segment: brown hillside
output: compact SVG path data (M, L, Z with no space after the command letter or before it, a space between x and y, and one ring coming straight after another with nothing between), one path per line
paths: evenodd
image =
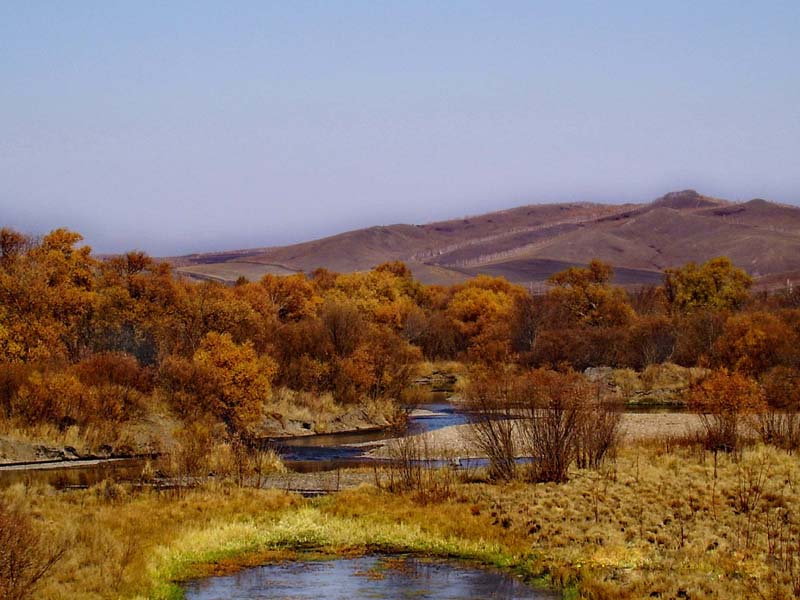
M800 232L800 208L773 203L760 199L755 199L748 202L737 204L731 204L706 210L699 213L704 216L713 217L731 223L739 224L779 231Z
M390 260L406 260L418 278L427 283L452 284L479 273L503 276L514 282L532 285L540 284L556 271L599 258L616 266L618 283L632 286L660 282L660 271L692 261L699 262L724 254L757 277L800 271L800 208L757 200L737 204L686 190L667 194L650 203L618 205L579 203L530 205L497 212L422 225L400 224L367 228L290 246L213 254L192 255L178 258L179 271L191 277L235 280L237 273L253 279L264 273L309 272L319 267L342 272L365 270Z
M730 203L726 201L701 195L697 192L693 190L686 190L682 191L669 193L658 199L651 204L652 207L659 207L680 210L704 209L722 207L729 205Z

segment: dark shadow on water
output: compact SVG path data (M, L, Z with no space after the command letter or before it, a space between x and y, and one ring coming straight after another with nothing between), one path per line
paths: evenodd
M68 462L50 469L10 470L0 470L0 489L20 483L26 485L50 485L57 489L78 488L86 488L106 480L131 482L140 480L147 460L140 458L118 459L98 464L82 464L81 461Z
M436 600L485 598L508 600L552 600L562 597L558 592L530 587L509 575L498 571L469 566L453 561L427 560L405 557L367 556L362 558L325 561L288 562L247 569L230 576L209 578L188 583L185 587L187 600L254 600L287 598L296 599L353 600L364 598L381 600L423 598Z

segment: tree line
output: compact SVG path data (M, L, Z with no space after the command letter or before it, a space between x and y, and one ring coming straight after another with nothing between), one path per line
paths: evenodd
M751 294L752 279L724 257L665 271L664 285L629 291L612 285L612 266L596 261L552 275L547 293L538 296L501 278L480 276L453 286L422 285L402 262L389 262L366 272L339 274L324 270L288 276L266 275L254 283L241 278L233 287L214 282L193 283L175 275L169 265L139 252L104 258L94 256L79 234L60 228L38 239L5 228L0 231L0 416L23 423L48 422L60 427L101 421L120 423L139 415L157 401L185 420L212 419L234 432L247 432L267 412L276 387L331 396L339 404L356 404L369 399L398 398L413 378L420 360L459 360L484 369L510 364L522 371L540 368L568 371L603 365L638 369L668 360L682 365L724 368L761 383L770 403L795 403L800 397L800 294L790 289L771 294Z

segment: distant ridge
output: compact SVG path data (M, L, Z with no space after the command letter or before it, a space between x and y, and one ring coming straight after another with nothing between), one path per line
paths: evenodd
M252 280L269 273L310 272L319 267L340 272L365 271L385 261L404 260L417 278L426 283L451 284L479 274L503 276L513 282L535 287L540 285L554 272L598 258L615 265L617 283L630 286L659 283L663 269L725 255L754 276L769 281L780 281L779 274L800 272L800 208L759 199L736 203L703 195L693 189L667 193L651 202L632 204L565 203L528 205L479 215L421 225L398 224L365 228L289 246L190 255L171 259L180 273L193 278L231 282L242 276Z

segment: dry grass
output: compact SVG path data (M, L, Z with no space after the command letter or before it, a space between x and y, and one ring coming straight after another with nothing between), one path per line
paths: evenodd
M173 443L172 432L178 425L178 421L163 407L154 402L152 411L146 417L136 418L122 424L100 421L81 426L75 425L60 427L50 423L27 424L14 419L0 418L0 461L21 461L42 459L35 452L36 446L44 446L55 449L70 447L79 455L134 454L152 454L169 450Z
M62 560L57 563L37 590L37 599L78 598L82 599L151 596L161 587L169 589L159 577L159 569L164 569L163 554L189 531L215 531L249 519L267 526L275 516L301 502L297 497L276 492L240 489L229 486L211 486L177 495L170 492L132 492L129 488L112 484L102 484L88 491L57 493L48 488L26 488L19 485L2 492L5 499L19 506L24 506L37 523L52 532L53 539L65 542L69 548Z
M275 393L270 407L270 411L281 415L281 419L286 419L313 423L317 433L322 433L329 429L332 421L344 414L345 409L336 403L331 394L315 394L308 392L299 392L286 388L282 388Z
M329 433L364 428L368 426L386 426L392 424L399 416L400 409L397 404L386 398L369 399L365 398L355 407L338 404L330 393L320 394L300 392L281 387L275 394L269 408L269 413L285 424L290 421L308 423L311 428L307 433Z
M466 363L450 360L431 361L427 360L421 362L418 366L418 376L423 377L427 377L431 376L435 373L444 373L453 375L459 378L467 376L468 369Z
M800 503L800 464L795 456L765 446L746 450L738 461L732 456L719 456L716 466L711 454L694 447L665 449L665 444L650 444L623 448L616 463L598 472L573 470L568 484L459 485L452 499L432 506L415 502L412 495L392 499L360 492L358 497L340 498L328 509L339 515L417 523L430 535L454 535L464 539L482 539L499 545L508 556L516 556L529 573L548 571L556 582L578 581L582 598L791 598L800 593Z
M181 494L134 491L108 483L84 492L55 493L51 489L16 486L1 493L7 501L23 507L58 540L66 540L70 550L42 582L37 598L178 597L179 590L170 582L188 577L215 573L312 549L343 554L377 551L406 551L464 557L510 569L526 576L546 575L552 583L576 587L584 598L790 598L800 593L800 463L796 456L763 445L744 450L740 457L718 455L718 459L696 446L659 442L635 443L619 450L617 460L598 471L573 470L566 484L495 484L448 482L447 493L433 499L413 491L392 492L367 485L312 501L277 491L244 489L217 483Z

